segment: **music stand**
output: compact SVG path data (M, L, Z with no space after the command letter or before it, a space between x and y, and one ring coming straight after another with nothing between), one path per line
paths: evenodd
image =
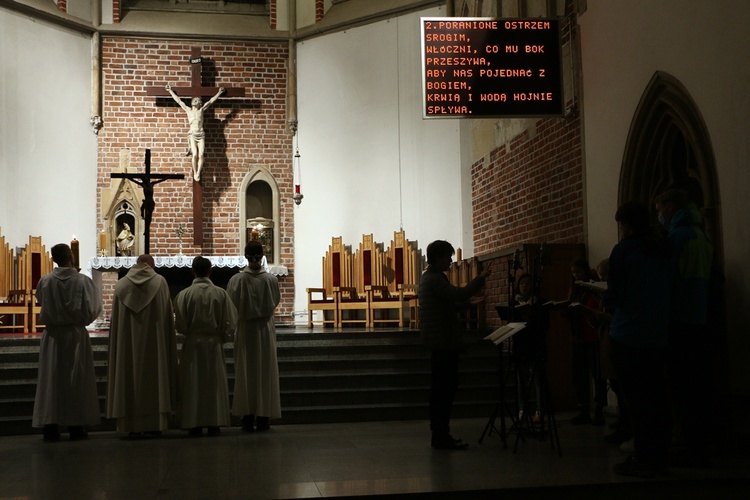
M517 270L522 269L520 257L520 250L516 249L513 255L508 257L507 261L508 279L508 304L507 311L501 306L497 306L496 309L501 319L506 319L508 324L492 332L486 339L493 341L499 348L498 368L499 388L499 398L479 440L480 445L487 433L498 432L505 448L507 445L507 434L505 423L505 418L507 407L505 400L506 376L504 364L504 353L503 344L524 327L518 328L512 326L514 314L514 290L515 274ZM494 425L499 412L501 416L501 428L499 432ZM514 427L517 424L512 412L508 412Z
M534 377L538 377L540 381L540 399L537 403L540 413L540 435L544 436L545 417L549 419L550 443L552 449L557 448L559 457L562 457L556 420L546 367L546 361L536 360L533 365L530 382L533 383ZM531 300L531 322L541 322L540 314L553 304L547 303L536 305L535 302L539 300L541 284L545 265L549 263L545 250L545 244L541 243L539 253L534 259L534 263L531 267L531 281L532 285ZM518 437L514 446L518 446ZM527 394L524 399L528 399Z
M489 334L485 339L493 342L499 349L498 371L500 392L498 400L479 440L480 445L488 433L496 432L500 434L503 446L507 448L507 436L510 431L506 431L505 418L507 410L507 405L505 400L506 372L503 359L505 351L502 346L513 337L512 336L524 329L526 325L525 323L508 323ZM501 428L499 432L494 424L500 412L501 424ZM517 424L512 412L508 412L512 422L512 427ZM496 309L500 312L501 307L499 305ZM512 371L509 366L508 372ZM506 350L510 353L510 348Z
M538 328L544 319L542 315L552 303L539 303L539 289L546 259L544 253L544 244L542 244L539 256L535 258L530 270L532 289L530 302L520 306L516 306L514 291L515 271L521 268L518 250L513 258L508 260L509 278L508 305L495 307L502 320L507 320L507 324L496 330L486 338L500 346L499 368L500 388L500 396L479 440L480 445L486 433L498 432L495 423L499 413L501 417L501 428L500 433L504 447L507 447L507 436L512 432L516 432L515 453L519 442L523 437L523 426L524 420L531 431L536 431L529 412L524 412L523 417L519 418L508 410L505 399L506 374L502 345L516 334L528 326ZM539 381L539 395L537 405L540 412L539 435L544 437L545 429L545 419L549 419L550 443L553 450L556 445L560 458L562 456L554 411L545 362L541 360L532 360L528 387L520 387L519 403L526 407L529 399L529 393L537 377ZM514 321L518 314L527 312L529 321L525 323L518 323ZM511 363L515 363L515 349L511 340L509 350ZM509 413L512 423L511 428L506 431L505 424L505 412ZM506 371L510 373L514 369L510 368ZM515 366L516 376L519 367ZM520 329L514 325L523 325Z

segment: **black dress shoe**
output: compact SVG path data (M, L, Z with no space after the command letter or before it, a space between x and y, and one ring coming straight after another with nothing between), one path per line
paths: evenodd
M68 428L70 439L71 441L75 441L88 439L88 434L86 430L81 426L69 426Z
M194 437L198 437L202 436L202 428L200 427L194 427L190 429L189 428L188 434L189 436Z
M43 440L46 442L54 442L59 441L61 436L57 424L46 424L43 429Z
M431 443L432 448L438 449L449 450L462 450L468 448L468 443L465 443L459 439L455 439L450 436L445 437L438 437L440 438L433 437Z
M255 431L254 426L254 422L255 418L254 415L247 415L242 417L241 422L242 431L245 432L251 433Z
M269 417L257 417L256 422L256 431L261 432L270 430L270 428Z
M216 426L209 426L207 430L207 435L210 436L216 436L220 435L221 429L220 431L220 427Z

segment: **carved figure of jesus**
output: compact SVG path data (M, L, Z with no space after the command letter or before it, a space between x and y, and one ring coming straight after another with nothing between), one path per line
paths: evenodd
M200 97L194 97L191 102L191 107L187 106L180 97L175 94L170 85L166 85L165 89L169 92L172 97L187 114L190 128L188 134L188 138L192 160L192 164L193 176L196 182L200 181L201 171L203 167L205 146L205 134L203 124L203 117L204 111L214 103L225 91L224 87L220 87L219 91L204 105Z

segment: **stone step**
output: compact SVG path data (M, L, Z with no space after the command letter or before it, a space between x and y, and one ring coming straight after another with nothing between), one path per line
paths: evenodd
M278 333L277 345L283 418L277 424L387 420L426 419L428 414L427 404L430 380L429 352L420 344L418 331L313 332L302 330ZM39 338L23 339L0 339L0 435L36 432L31 425L37 373ZM466 350L461 359L461 385L457 395L453 414L458 417L488 417L498 397L497 370L497 350L483 339L482 331L469 336ZM105 408L107 365L107 336L94 336L92 341L101 409ZM230 395L234 385L233 344L225 346ZM113 430L114 423L104 419L101 425L93 430ZM178 335L178 350L184 340Z
M283 398L285 394L312 393L334 394L340 391L364 391L379 390L383 391L428 390L430 382L430 373L426 371L408 373L353 373L343 374L339 372L298 374L280 373L280 388ZM36 389L37 377L8 380L0 380L0 403L10 399L33 399ZM461 374L461 389L472 387L495 389L496 386L486 373L481 371L466 371ZM105 371L104 375L97 375L97 384L98 392L102 397L106 394L107 380ZM234 383L234 377L230 376L228 382L231 399Z

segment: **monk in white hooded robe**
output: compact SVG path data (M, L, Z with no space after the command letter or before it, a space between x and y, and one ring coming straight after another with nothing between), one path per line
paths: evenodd
M258 431L269 430L269 419L281 418L279 379L274 320L274 311L280 300L280 293L277 278L266 271L261 265L263 254L262 245L257 241L251 241L246 245L245 255L250 265L230 279L227 290L238 312L238 324L234 346L235 364L235 381L232 414L242 417L242 429L248 433L256 430L254 426L256 417Z
M51 248L52 258L58 266L39 280L37 287L37 298L41 305L41 323L47 325L41 338L37 386L32 421L33 427L44 427L44 440L54 441L60 438L58 425L67 425L71 440L86 438L85 427L100 424L100 414L91 343L86 327L96 319L102 310L101 298L90 278L78 272L73 263L73 255L69 246L65 244L58 244Z
M130 433L130 437L136 437L143 433L159 432L168 428L170 417L176 409L177 381L177 358L173 311L168 285L165 279L154 271L154 260L149 254L139 256L137 262L115 286L110 331L108 379L107 417L117 419L117 431Z
M208 435L218 435L220 427L230 425L228 386L223 344L233 339L237 318L236 310L227 292L223 289L214 285L210 279L211 261L198 255L193 261L192 268L195 279L190 287L181 291L174 300L177 331L185 335L185 339L180 356L180 393L178 414L181 428L189 430L191 435L202 435L202 427L208 427Z

